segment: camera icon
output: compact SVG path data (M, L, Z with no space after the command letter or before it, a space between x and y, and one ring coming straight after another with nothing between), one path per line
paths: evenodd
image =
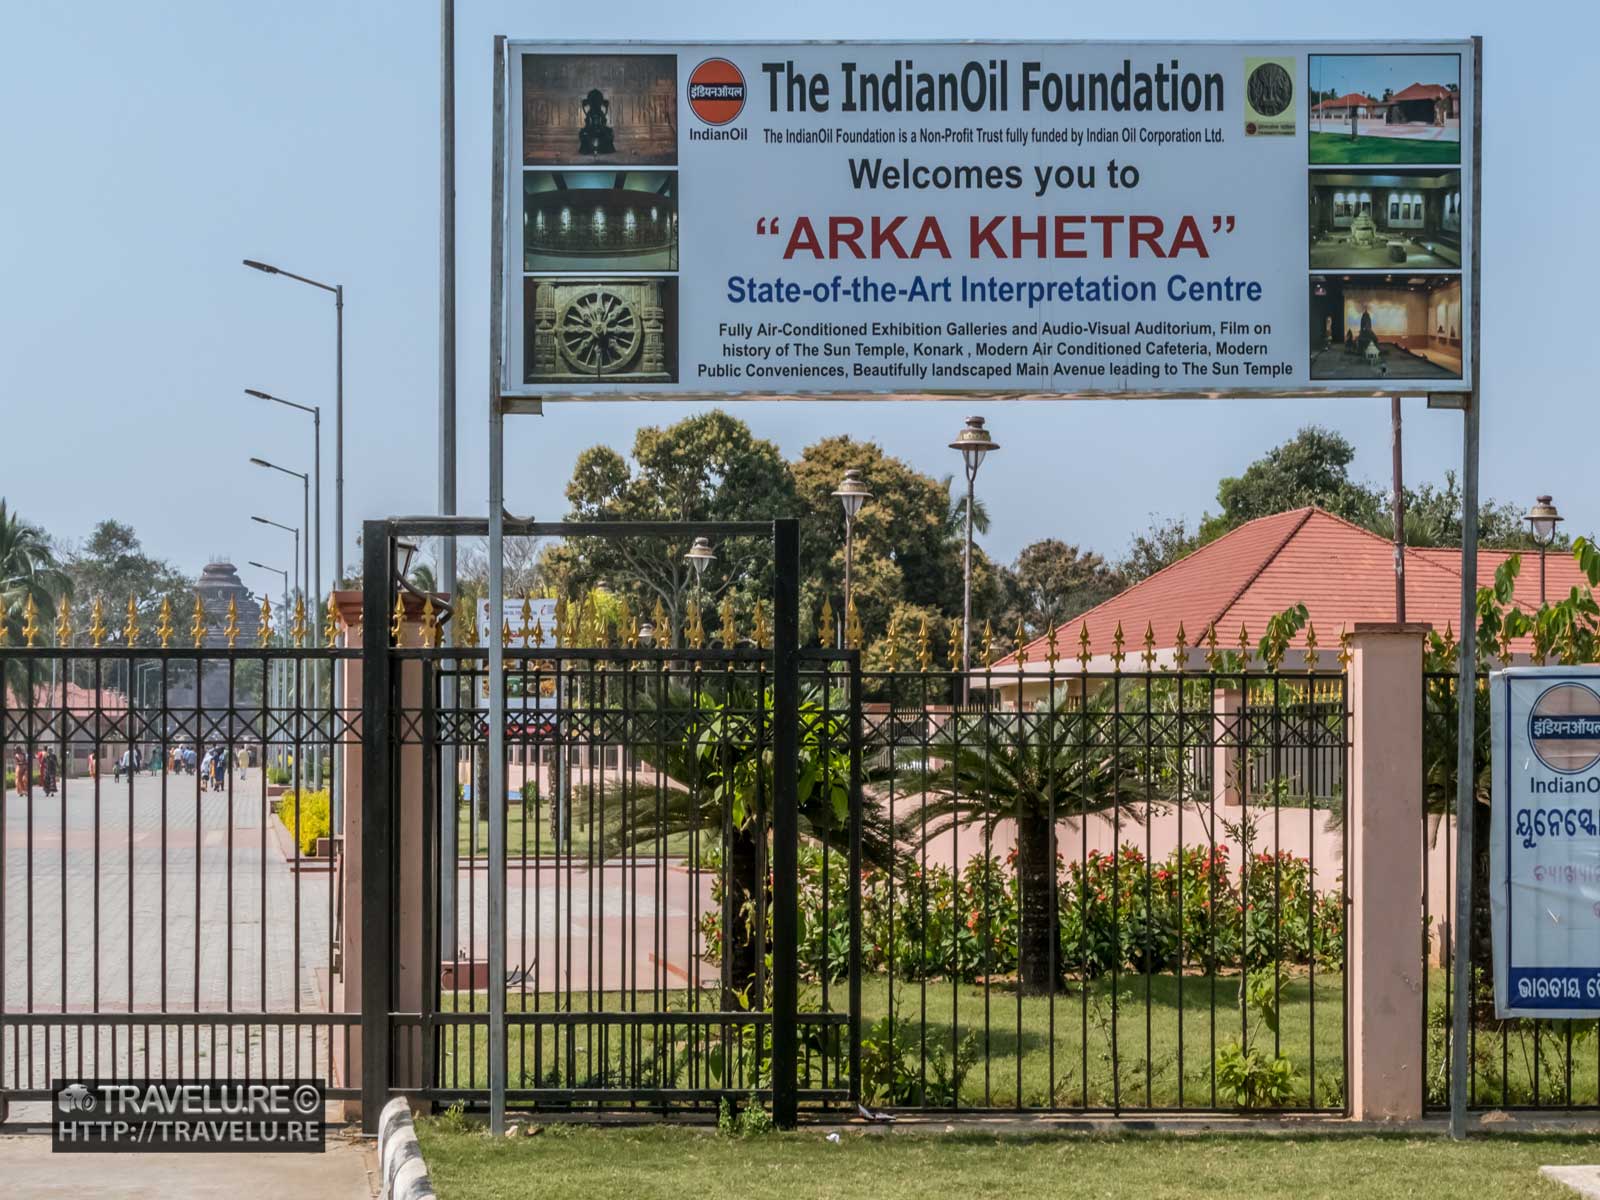
M84 1113L92 1111L96 1105L95 1094L83 1083L74 1083L62 1089L57 1098L58 1108L63 1114Z

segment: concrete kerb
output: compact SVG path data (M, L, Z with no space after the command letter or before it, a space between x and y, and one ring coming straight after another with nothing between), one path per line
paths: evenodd
M387 1104L381 1113L378 1137L379 1165L384 1200L437 1200L416 1135L409 1103L404 1097L397 1097Z

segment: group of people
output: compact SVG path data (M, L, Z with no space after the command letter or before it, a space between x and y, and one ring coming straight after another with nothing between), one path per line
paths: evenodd
M201 758L192 747L174 746L164 757L164 766L171 773L198 773L203 786L213 791L224 791L230 767L237 761L241 778L245 778L249 763L249 749L236 755L226 746L209 747ZM12 756L13 785L19 798L29 799L36 784L48 798L54 796L61 776L60 761L54 748L41 748L31 756L22 748L16 748ZM119 784L124 775L131 777L146 766L144 751L136 745L127 748L113 763L114 777ZM98 778L98 756L91 753L86 761L90 780ZM150 760L153 764L162 762L162 756L156 755Z
M31 791L35 777L46 796L52 798L55 794L60 773L59 760L53 748L41 748L30 758L24 750L19 748L13 754L14 785L19 798L31 798Z

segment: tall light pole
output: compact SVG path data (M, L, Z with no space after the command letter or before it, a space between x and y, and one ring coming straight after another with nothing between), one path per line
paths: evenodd
M717 559L707 537L696 537L690 549L685 555L685 559L694 569L696 580L696 603L702 603L703 578L706 568Z
M311 606L311 645L319 645L320 634L321 606L325 603L321 585L320 571L323 560L321 542L322 521L321 516L320 407L307 405L288 400L254 389L245 389L245 395L274 402L309 414L313 417L314 429L313 478L314 514L306 535L313 542L309 547L314 563L311 574L306 578L306 588L315 599Z
M308 529L310 518L310 474L295 471L256 457L251 457L249 461L254 465L282 473L297 478L302 482L304 520ZM312 779L314 787L321 787L321 749L314 749ZM301 578L310 579L309 551L310 537L305 538L305 575ZM314 610L308 614L309 623L314 626L321 615ZM307 667L302 667L302 681L309 673ZM306 706L306 699L303 694L301 699L302 709Z
M1533 506L1523 518L1529 525L1539 549L1539 593L1541 608L1546 604L1546 552L1556 533L1556 526L1564 520L1554 505L1550 495L1540 495Z
M973 517L976 475L986 455L1001 448L989 436L983 417L973 416L966 419L964 427L949 446L962 454L967 485L963 566L962 671L961 697L964 702L970 698L970 648Z
M259 261L245 259L243 265L256 270L294 280L333 294L335 298L336 318L336 396L335 439L335 560L334 571L336 583L344 578L344 541L343 536L344 480L343 435L344 421L343 385L343 284L329 284L305 277Z
M295 594L300 594L300 567L301 563L300 544L300 528L280 523L254 514L250 519L254 522L273 527L291 533L294 538L294 555L292 561ZM285 612L287 612L289 595L286 581L284 599ZM264 568L270 570L274 568Z
M832 494L840 500L845 519L845 629L848 637L853 601L853 529L855 520L861 508L872 496L861 477L861 470L849 469L838 487Z
M261 570L277 574L281 577L283 588L283 606L280 612L280 625L288 611L289 595L289 572L251 559L247 565ZM276 698L276 703L281 705L284 686L282 675L282 664L280 659L278 666L276 685L279 694ZM292 564L298 575L298 560ZM263 771L266 764L262 763ZM280 756L279 766L282 765ZM271 522L264 523L275 524Z

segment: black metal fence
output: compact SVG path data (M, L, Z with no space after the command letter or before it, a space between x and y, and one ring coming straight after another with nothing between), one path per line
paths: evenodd
M1600 1022L1525 1018L1500 1021L1494 1013L1492 947L1489 912L1490 746L1488 675L1480 670L1476 695L1475 804L1471 972L1472 983L1468 1054L1471 1070L1467 1088L1468 1106L1477 1109L1596 1111L1600 1102ZM1427 671L1423 676L1424 968L1424 1105L1430 1110L1448 1111L1451 1076L1456 829L1458 678L1453 671Z
M52 1080L63 1076L263 1079L313 1076L328 1079L334 1096L353 1095L346 1068L355 1016L334 1011L339 972L341 864L325 791L337 747L358 733L329 695L332 675L348 652L286 647L123 647L0 648L0 760L6 765L0 829L0 1099L47 1099Z

